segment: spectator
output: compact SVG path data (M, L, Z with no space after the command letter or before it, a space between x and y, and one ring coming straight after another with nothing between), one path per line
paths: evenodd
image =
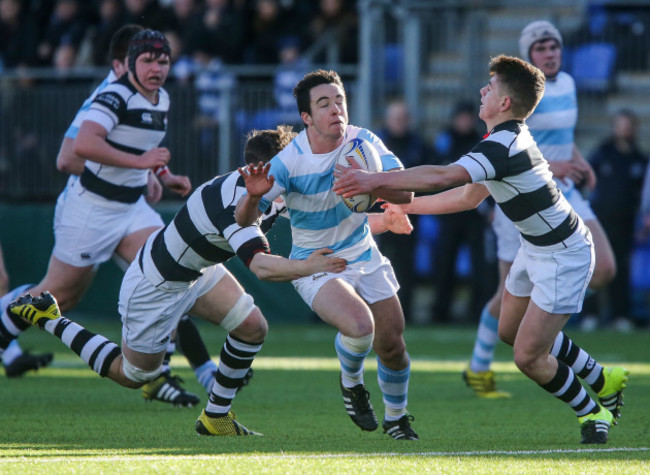
M124 23L123 17L124 13L121 0L101 0L98 10L99 16L92 39L92 63L96 66L103 66L108 62L107 53L109 50L110 41L114 34Z
M0 0L0 70L7 68L25 67L34 66L36 63L37 40L38 36L37 28L32 18L25 14L23 7L23 3L19 0Z
M333 41L336 42L338 51L339 61L343 63L356 63L358 59L358 21L354 9L348 7L343 0L320 0L319 5L319 12L315 17L308 25L306 33L307 42L312 45L327 32L331 31L334 35ZM315 58L315 62L324 62L326 59L322 54Z
M191 18L187 34L184 39L184 55L191 57L198 53L205 54L227 64L238 63L242 61L245 18L241 8L228 6L228 0L206 0L203 8Z
M635 113L627 109L621 109L613 117L611 135L598 146L590 158L590 162L598 180L590 199L592 207L597 216L611 243L619 271L604 290L609 304L604 316L606 321L613 319L614 327L625 332L632 329L630 309L630 259L633 250L636 218L640 203L645 170L647 165L647 156L639 148L637 141L638 119ZM581 323L585 328L593 328L595 324L586 316Z
M70 62L69 54L72 49L76 52L84 38L87 25L81 17L79 10L78 0L58 0L53 13L50 19L42 40L38 47L38 57L42 66L53 66L57 49L61 46L67 47L63 53L66 63Z
M167 31L174 28L174 14L170 8L160 6L157 0L125 0L124 2L126 15L123 23L132 23L141 25L147 28L163 31Z
M405 168L421 165L431 156L432 151L412 128L411 119L407 105L402 99L390 101L385 111L383 127L378 131L378 135L390 151L400 158ZM414 265L415 259L416 238L415 234L403 234L385 233L376 236L380 250L390 261L396 274L400 287L398 294L407 321L412 321L412 298L416 280ZM418 229L418 222L419 216L412 214L411 219L416 230Z
M245 53L245 58L247 62L259 64L275 64L278 62L279 50L279 42L288 32L287 25L283 18L283 13L277 0L256 0L253 14L249 24L250 30L248 34L248 42Z
M442 322L451 322L450 311L458 276L457 263L462 244L468 245L469 250L471 271L469 276L471 291L468 313L472 315L480 315L484 303L489 297L494 289L486 288L486 271L485 236L488 226L486 204L477 210L470 210L452 214L439 215L439 239L434 253L435 259L434 279L436 286L436 296L433 307L433 321ZM447 165L469 151L482 139L477 129L477 114L473 103L463 101L457 104L452 114L450 124L435 140L436 164Z

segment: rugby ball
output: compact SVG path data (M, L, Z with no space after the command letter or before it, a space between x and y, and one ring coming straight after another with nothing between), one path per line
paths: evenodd
M337 164L347 167L350 167L349 157L359 165L360 169L372 172L377 172L383 170L381 159L377 150L372 143L364 139L358 138L354 138L343 146L337 158ZM341 196L342 201L351 211L359 213L365 212L375 203L376 197L370 194L363 194L348 198Z

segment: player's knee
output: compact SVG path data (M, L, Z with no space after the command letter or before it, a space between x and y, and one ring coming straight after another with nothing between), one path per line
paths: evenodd
M408 357L406 351L406 346L403 338L394 338L396 339L384 340L376 343L374 347L375 352L384 363L391 366L403 367L408 361Z
M528 351L519 349L516 345L513 351L514 363L520 371L526 375L534 374L537 364L538 360L537 356L532 354Z
M247 294L243 294L233 306L224 318L220 324L226 331L246 340L247 341L263 341L268 331L268 325L259 308L255 306L252 297Z
M145 384L157 378L162 373L162 366L160 366L156 369L152 370L144 370L138 367L127 360L126 357L122 356L121 367L121 372L124 377L116 381L123 386L130 388L136 389L141 387Z

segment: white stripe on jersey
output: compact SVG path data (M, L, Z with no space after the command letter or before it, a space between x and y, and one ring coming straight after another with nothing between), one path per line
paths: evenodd
M66 132L65 137L73 139L76 138L79 128L85 117L86 112L88 111L95 97L109 85L112 82L118 79L112 69L104 80L99 84L91 94L84 102L78 111Z
M341 146L329 153L313 155L305 129L271 161L270 175L274 176L275 182L273 188L260 202L260 210L264 211L274 199L284 195L290 217L293 243L291 257L297 259L306 259L314 250L325 247L332 248L334 256L341 257L350 262L369 258L368 251L374 241L370 233L366 215L362 213L353 213L343 203L340 197L332 191L333 172L337 156L345 143L357 137L370 141L378 150L385 171L402 167L401 163L393 153L389 151L380 139L367 129L348 125Z

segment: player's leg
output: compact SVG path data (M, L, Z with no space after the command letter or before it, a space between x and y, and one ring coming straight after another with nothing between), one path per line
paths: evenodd
M37 295L47 290L57 297L61 296L62 302L59 306L64 312L73 307L81 298L92 281L94 274L94 266L78 267L65 263L52 254L45 277L37 285L25 284L14 289L0 299L0 354L3 358L6 374L11 377L19 376L28 370L35 370L48 364L54 356L50 353L42 354L32 354L22 351L16 343L12 344L29 325L20 319L12 318L6 311L9 302L28 292ZM9 348L8 354L2 354Z
M492 398L510 397L510 394L496 389L495 374L490 368L498 339L498 320L501 307L501 300L506 278L520 247L520 234L512 222L504 214L500 207L496 206L494 210L494 217L491 224L496 238L496 242L499 273L499 282L494 295L484 308L480 316L478 330L469 367L463 374L463 378L468 386L472 388L479 397Z
M373 348L377 355L378 373L378 383L382 392L385 411L382 425L383 431L396 440L420 440L410 424L415 418L407 413L408 392L410 377L410 360L403 337L404 325L404 319L397 295L389 298L372 303L370 307L375 321L375 336Z
M606 443L608 431L613 419L612 414L592 399L588 393L580 383L576 375L570 367L549 354L549 348L553 343L557 334L567 322L570 315L551 314L539 308L535 303L531 301L519 328L513 345L514 361L518 368L531 379L536 382L545 390L569 405L574 411L582 427L582 443ZM508 299L522 299L511 295L506 291L508 297L504 296L504 307Z
M385 410L382 426L384 432L397 440L418 440L418 436L411 427L411 423L414 419L407 411L408 392L410 376L410 361L403 335L405 324L403 312L397 294L399 286L389 261L377 251L368 263L361 267L356 290L369 306L375 323L375 334L373 348L377 355L378 371L378 383L382 393Z
M506 278L513 261L499 260L499 283L495 293L485 306L481 314L475 342L470 362L469 367L463 374L463 378L468 386L472 388L480 398L504 398L511 397L509 393L496 389L495 374L490 368L493 359L495 347L499 340L498 331L498 318L501 308L501 300Z
M340 278L334 278L329 274L314 282L309 276L295 282L296 289L321 319L339 330L335 340L335 346L341 369L340 386L347 413L362 430L373 431L379 426L370 399L370 395L364 385L364 361L373 346L374 324L371 312L366 303L362 300L349 283ZM309 287L323 279L329 279L315 290L314 296L310 298Z
M591 232L595 255L595 268L589 286L592 289L599 289L609 284L616 275L617 269L615 257L610 243L605 232L599 222L595 217L592 219L585 219L585 225L589 228Z
M232 275L222 266L217 266L204 272L202 279L206 280L206 285L213 285L211 289L201 294L189 313L223 327L229 333L221 351L219 364L210 393L209 400L196 423L196 431L201 435L260 435L248 429L238 422L230 410L232 402L248 373L255 357L260 350L268 329L267 322L250 297Z

